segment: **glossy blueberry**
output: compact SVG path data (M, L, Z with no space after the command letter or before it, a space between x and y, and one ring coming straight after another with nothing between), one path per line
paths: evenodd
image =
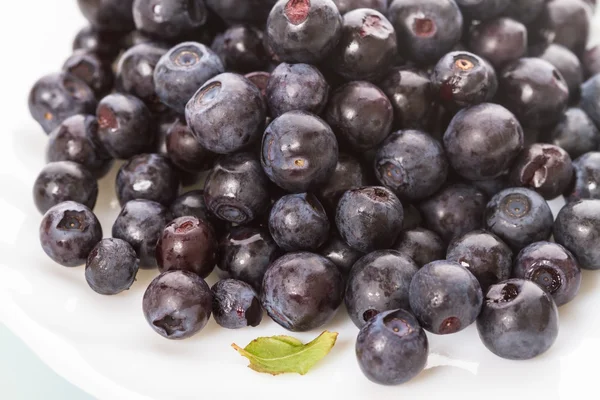
M267 53L263 46L264 37L262 30L246 25L235 25L216 37L211 46L212 50L218 55L228 71L235 71L241 73L247 73L253 71L260 70L266 67L268 63Z
M578 99L580 91L580 86L583 82L583 70L578 57L571 51L565 47L557 44L550 44L539 57L553 65L560 73L563 77L568 87L571 99Z
M158 203L147 200L132 200L125 204L113 225L112 230L112 237L124 240L133 247L137 254L142 268L153 268L157 266L156 257L156 245L162 233L165 226L171 219L170 213L165 207Z
M103 61L112 61L117 56L121 49L122 45L123 33L119 32L113 32L97 30L91 26L88 26L81 29L74 38L72 47L73 51L82 50L88 52L97 54Z
M144 294L143 301L143 310L146 320L155 332L168 339L176 340L189 338L203 329L208 322L212 311L213 296L210 288L202 278L188 271L167 271L155 278L151 283Z
M343 15L350 11L358 9L362 9L366 8L375 10L383 14L387 11L388 5L389 0L333 0L337 7L341 15Z
M511 277L513 258L513 252L499 237L489 232L480 230L470 232L463 236L451 242L447 250L446 260L458 263L469 270L478 280L484 293L487 291L490 286L510 278Z
M84 264L88 256L94 247L102 238L102 228L97 218L91 210L84 205L71 201L66 201L49 209L42 219L39 230L39 237L44 252L55 262L67 267L74 267Z
M100 241L92 250L87 258L85 270L85 277L88 284L95 292L104 295L115 295L129 289L134 283L139 267L139 262L136 253L130 244L120 239L107 238Z
M440 59L443 55L449 52L460 40L463 28L463 16L454 0L393 0L389 6L388 17L395 29L398 37L398 47L400 55L411 61L421 64L433 63Z
M512 0L456 0L456 2L460 8L463 15L468 19L481 21L488 20L503 14Z
M331 129L323 120L309 113L302 111L291 111L277 118L267 127L262 140L262 152L261 163L267 175L275 184L288 191L297 193L314 189L327 182L335 171L339 152L336 138Z
M214 155L203 148L194 136L190 129L182 121L176 121L171 127L167 133L166 144L167 155L174 165L183 170L189 172L201 172L210 169L211 165L214 160Z
M136 96L152 107L156 107L158 102L156 94L154 79L154 74L155 68L161 58L168 50L155 44L149 43L142 43L134 46L128 49L120 58L117 66L116 79L116 87L118 91Z
M336 265L341 273L344 277L348 276L353 266L364 254L361 252L353 249L341 238L337 232L330 234L328 241L318 250L319 254L328 259Z
M159 37L165 39L170 39L178 37L202 26L207 20L208 14L204 0L134 0L133 5L133 15L135 23L137 29L152 36Z
M396 241L402 228L403 218L403 207L396 195L388 189L383 187L363 187L347 191L341 198L338 204L335 221L340 235L353 249L364 252L368 252L378 249L389 249Z
M266 107L259 89L247 79L240 75L231 73L223 73L207 81L196 93L187 104L185 111L187 123L201 145L208 150L220 154L229 154L240 150L259 140L265 122L266 112Z
M115 159L128 159L139 154L151 152L157 141L153 117L146 105L139 99L134 96L114 93L103 98L100 102L96 111L99 126L98 135L104 149Z
M240 329L248 326L255 327L259 325L262 319L262 308L257 294L253 288L248 284L239 280L229 279L218 281L211 289L213 293L213 315L217 323L222 327L229 329Z
M523 249L516 258L513 273L514 278L528 279L536 283L549 294L552 296L557 306L560 306L569 302L574 299L578 292L581 284L581 271L578 262L572 254L562 246L558 244L549 242L537 242Z
M509 18L498 18L473 26L467 37L469 49L481 57L487 60L496 68L500 68L507 64L515 61L524 56L527 52L528 40L528 34L526 26L516 20Z
M544 11L547 0L529 0L525 1L519 0L510 0L509 4L504 14L521 22L525 24L528 24L532 22Z
M327 259L321 256L306 252L298 252L287 254L273 262L264 277L261 297L262 305L272 319L281 326L291 331L302 332L316 329L324 325L332 319L343 300L343 278L335 265Z
M334 215L339 200L344 193L348 190L366 186L368 182L367 172L360 162L355 158L349 155L341 153L338 158L338 162L334 172L330 179L317 190L316 194L322 204L330 215Z
M167 158L158 154L141 154L133 157L126 163L121 166L117 175L115 184L116 188L117 196L121 205L135 199L144 199L158 202L168 207L177 196L180 186L180 182L177 173L170 162Z
M247 23L260 26L264 26L267 20L270 10L278 0L252 0L240 2L239 0L205 0L206 5L216 13L221 18L229 24Z
M491 286L487 293L481 313L477 320L477 327L480 339L489 350L500 357L513 360L524 360L533 358L547 351L554 343L558 335L559 324L557 307L551 296L530 280L512 279L507 281Z
M209 48L202 44L194 42L183 42L172 48L160 58L154 70L154 81L156 93L159 99L175 111L181 114L185 112L186 105L198 90L202 86L210 79L224 72L224 67L218 55Z
M356 354L360 368L367 378L376 383L388 385L395 385L404 383L412 379L424 370L427 363L429 348L427 336L414 316L405 310L395 310L382 313L374 317L361 330L356 341Z
M553 216L549 206L542 196L533 190L522 188L509 188L499 193L491 199L486 208L484 222L487 229L499 237L514 250L518 251L532 243L540 241L548 240L552 232Z
M359 259L352 268L349 275L344 300L350 317L356 326L360 329L375 316L385 311L400 308L409 309L409 290L410 284L418 269L417 264L408 256L393 250L379 250L371 253Z
M393 191L400 199L411 201L420 200L430 196L440 189L445 182L448 174L448 162L441 144L429 135L421 131L413 130L405 130L392 133L377 150L374 161L375 174L379 182Z
M446 245L440 236L434 232L421 228L415 228L410 230L406 230L401 233L397 241L393 246L393 249L411 258L419 268L434 261L445 259Z
M76 0L84 17L97 29L103 31L128 31L134 28L132 8L134 0Z
M587 152L594 151L600 148L600 133L594 123L582 108L569 108L564 114L556 126L550 130L544 130L542 139L546 142L551 143L565 150L571 157L574 160Z
M479 282L466 268L457 263L448 261L435 261L421 268L415 275L411 283L409 296L411 309L423 328L433 333L442 335L456 333L466 328L476 320L482 308L483 296Z
M524 127L533 128L540 128L552 126L559 120L562 113L566 110L569 97L569 89L563 76L552 64L539 58L522 58L510 64L498 73L499 85L498 98L499 102L516 116Z
M96 99L92 90L82 81L70 73L64 72L60 73L50 74L39 79L32 88L29 94L28 102L29 110L33 119L37 121L45 132L49 133L60 126L63 121L72 116L80 114L88 114L93 113L96 106Z
M63 63L63 71L67 72L83 81L95 94L99 98L110 92L112 90L114 82L114 74L110 64L102 60L99 56L92 52L83 50L77 50Z
M559 213L554 224L553 232L556 243L560 244L573 253L573 254L579 262L581 268L593 270L600 269L600 248L597 243L600 237L600 200L584 199L576 202L568 203Z
M589 152L580 157L573 162L574 176L572 184L564 194L569 202L577 201L583 199L600 199L600 152Z
M587 114L595 124L598 127L600 127L600 75L595 75L584 83L581 87L581 107Z
M495 178L507 172L513 161L522 149L524 142L524 135L523 130L519 122L512 113L500 105L489 103L485 103L459 111L450 123L444 135L444 146L451 165L459 175L470 180L486 180Z
M223 220L238 224L244 224L252 221L267 212L269 205L269 182L263 171L259 162L251 153L237 153L220 158L216 163L206 179L204 190L205 201L207 206L215 216Z
M368 82L358 81L348 83L333 92L324 117L336 134L341 146L345 146L359 153L376 147L388 136L392 129L394 110L390 101L384 93L376 86Z
M513 187L527 187L536 191L546 199L551 200L561 195L567 188L572 181L573 173L573 167L571 159L567 152L560 147L548 144L541 144L537 143L525 148L515 160L510 173L510 181Z
M68 118L50 133L46 151L46 159L48 162L69 161L75 162L83 166L97 178L104 176L111 168L113 163L112 159L99 142L98 133L98 124L96 118L90 115L76 115Z

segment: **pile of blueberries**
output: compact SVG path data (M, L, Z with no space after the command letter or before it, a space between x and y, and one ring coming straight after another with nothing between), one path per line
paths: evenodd
M160 272L144 293L143 312L152 329L168 339L184 339L201 331L212 314L219 325L231 329L259 325L264 309L273 320L290 331L309 331L326 325L344 301L350 318L360 329L355 351L362 371L374 382L396 384L410 380L425 368L428 352L426 331L441 335L456 333L475 323L484 346L504 359L530 359L550 349L558 334L558 307L574 299L581 285L581 269L600 269L600 74L600 47L586 49L595 0L77 0L90 24L75 37L74 52L60 71L37 80L28 98L31 114L49 136L46 165L34 184L34 200L43 217L40 229L41 246L54 261L70 268L85 264L85 278L94 291L109 296L131 288L139 268L157 268ZM107 240L94 213L99 179L110 170L114 160L124 160L116 178L116 193L122 209ZM564 195L566 202L555 221L547 201ZM216 268L222 280L210 288L204 280ZM182 192L181 187L204 182L204 189Z

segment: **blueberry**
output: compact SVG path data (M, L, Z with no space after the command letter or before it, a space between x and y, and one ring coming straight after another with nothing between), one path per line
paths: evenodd
M154 81L156 93L159 99L175 111L181 114L185 112L186 105L200 87L210 79L224 72L224 67L217 54L203 44L192 42L183 42L172 48L160 58L154 70Z
M560 211L554 224L554 238L556 243L560 244L573 253L573 254L579 262L581 268L593 270L600 269L600 247L598 247L598 239L600 236L600 200L585 199L569 203Z
M95 28L102 31L128 31L134 28L132 8L134 0L78 0L77 2L81 11L84 16L90 23Z
M215 53L219 56L228 71L235 71L241 73L245 73L262 69L266 67L268 63L267 53L263 44L264 39L263 31L254 27L246 25L236 25L229 28L224 32L216 37L212 43L211 47Z
M267 175L275 184L290 192L303 192L314 189L327 182L335 171L339 152L336 138L331 129L323 120L309 113L302 111L291 111L277 118L267 127L262 140L262 152L261 163Z
M168 339L185 339L194 335L204 328L211 316L213 296L209 287L204 280L195 274L188 271L167 271L155 278L151 283L144 294L143 301L143 310L146 320L155 332Z
M356 326L360 329L374 317L382 312L399 308L409 309L409 290L410 284L418 269L417 264L409 257L394 250L381 250L370 253L359 259L351 269L345 294L345 303L350 317Z
M335 4L330 0L279 0L272 9L267 20L266 33L267 47L271 49L279 60L284 62L303 63L317 63L329 55L339 42L342 32L342 18Z
M221 18L230 24L243 23L247 23L262 26L266 23L269 12L278 0L252 0L241 2L238 0L205 0L206 5L216 13Z
M560 147L568 153L573 160L588 152L596 150L600 148L600 133L594 123L586 113L580 108L569 108L564 114L556 126L550 130L544 130L543 135L544 141Z
M319 248L327 239L329 234L330 226L329 220L323 207L316 197L310 193L302 193L283 196L274 205L271 210L269 218L269 230L273 238L279 247L286 251L315 250Z
M49 133L60 126L69 117L79 114L92 114L96 106L96 99L92 90L82 81L70 73L63 72L54 74L47 75L39 79L34 85L29 94L28 103L30 112L34 120L37 121L45 132Z
M201 172L210 169L211 165L214 160L214 155L203 148L194 136L192 132L186 124L178 120L171 127L167 133L166 140L166 145L167 155L174 165L183 170L189 172Z
M46 158L48 162L67 161L72 161L80 164L93 174L97 179L108 173L113 164L113 160L100 144L98 136L98 124L95 117L88 115L76 115L68 118L63 122L53 131L50 134L46 152Z
M125 204L113 225L112 230L112 236L126 241L133 247L140 260L140 266L143 268L153 268L157 266L156 257L156 245L162 233L165 226L171 219L170 213L165 207L158 203L147 200L132 200Z
M348 276L353 266L364 254L361 252L353 249L343 240L341 238L337 232L336 232L329 235L329 240L318 250L319 254L331 261L337 266L340 272L344 277Z
M363 187L347 191L340 199L336 213L336 225L341 236L353 249L364 252L368 252L378 249L389 249L396 241L402 228L403 216L403 208L401 202L389 189L382 187Z
M471 231L482 228L482 219L484 214L487 198L482 192L473 186L465 184L454 184L446 187L427 200L420 204L420 209L423 216L425 228L433 231L442 237L444 241L448 242Z
M40 242L45 253L55 262L67 267L74 267L84 264L88 256L94 247L102 238L102 228L97 218L89 208L81 204L71 201L66 201L49 209L43 217L39 230Z
M420 200L430 196L440 189L445 182L448 174L448 162L441 144L426 133L415 130L405 130L392 133L378 149L374 161L375 173L379 182L393 191L400 199L411 201Z
M292 64L282 63L273 70L269 79L266 91L266 98L272 118L276 118L287 112L297 110L301 110L316 114L320 114L324 109L327 103L330 88L325 78L316 67L306 64Z
M563 77L568 87L571 99L578 99L580 91L580 86L583 82L583 70L580 62L578 58L575 54L565 47L557 44L550 44L539 57L553 65L560 73Z
M512 279L507 281L491 286L485 298L483 309L477 320L477 326L480 339L489 350L500 357L513 360L524 360L533 358L547 351L554 343L558 334L558 310L551 296L530 280Z
M324 184L317 190L316 194L320 201L327 211L333 216L337 207L338 202L342 195L348 190L366 186L368 182L367 172L356 158L340 152L335 170L328 182Z
M600 152L589 152L580 157L573 162L574 174L573 183L565 193L566 198L570 202L577 201L583 199L600 199Z
M139 268L139 262L136 254L133 248L126 242L120 239L109 239L102 239L93 249L88 256L85 269L85 277L88 284L95 292L104 295L115 295L129 289L134 282Z
M98 135L103 147L113 157L117 159L128 159L136 155L152 151L157 139L153 117L146 105L139 99L134 96L114 93L103 98L100 102L96 111L99 126Z
M333 0L337 7L341 15L343 15L350 11L358 9L362 9L366 8L375 10L381 13L386 13L388 6L388 0Z
M136 96L152 107L157 107L158 101L156 95L154 76L155 68L162 56L166 53L166 49L154 44L151 43L147 44L138 44L128 49L119 59L116 75L116 87L118 91Z
M585 77L588 78L600 73L600 44L587 49L581 58L582 67L584 71Z
M494 67L499 68L517 60L525 55L527 51L528 41L528 34L526 26L516 20L509 18L497 18L474 26L469 32L467 37L469 49L490 62Z
M117 32L104 31L96 29L91 26L88 26L81 29L74 38L72 47L73 51L81 50L97 54L103 61L108 62L113 60L121 50L122 45L123 33Z
M556 0L548 2L546 12L542 13L541 18L546 20L548 25L552 31L552 36L554 43L562 45L573 51L576 54L582 54L587 44L591 26L590 19L591 14L588 7L584 2L575 0Z
M361 8L346 13L343 17L342 33L339 43L331 57L331 68L347 80L373 80L382 76L394 65L398 55L397 39L395 29L385 16L378 11L367 8Z
M252 221L267 212L269 204L268 180L263 171L258 160L251 153L239 153L221 157L216 163L206 179L204 189L205 203L214 215L223 220L239 224L244 224Z
M230 279L218 281L211 289L213 293L213 315L217 323L222 327L230 329L237 329L249 326L255 327L259 325L262 319L262 308L256 292L249 284L238 280Z
M498 99L500 103L509 110L514 113L524 127L533 128L542 128L554 125L566 109L569 97L569 89L563 76L552 64L539 58L522 58L505 67L499 74L499 84Z
M142 154L133 157L126 163L121 166L117 175L115 184L116 188L117 196L121 205L135 199L144 199L158 202L168 207L178 195L180 184L179 178L174 168L167 158L158 154Z
M394 115L392 104L385 94L376 86L367 81L350 82L339 88L332 95L325 114L325 118L336 134L341 145L358 152L362 152L374 148L382 142L391 132Z
M465 17L471 20L475 20L482 21L491 19L503 14L512 0L455 0Z
M454 0L393 0L389 6L388 17L395 29L398 37L398 46L401 56L420 64L435 62L452 49L460 40L463 28L463 16Z
M205 83L196 93L187 104L185 112L187 123L201 145L210 151L221 154L227 154L238 151L259 140L266 116L265 104L258 88L243 76L231 73L225 73L216 76Z
M587 114L595 124L598 127L600 127L600 75L595 75L584 83L581 87L581 107Z
M411 308L423 328L433 333L442 335L456 333L466 328L476 320L482 308L483 296L481 288L476 278L466 268L455 262L445 261L435 261L421 268L415 275L410 285L409 299Z
M133 15L135 23L137 29L150 35L166 39L172 39L194 30L205 24L207 20L208 14L204 0L134 0L133 7Z
M486 180L498 177L506 172L523 147L524 135L522 127L513 114L499 104L485 103L459 111L452 120L444 135L444 145L451 165L458 174L470 180Z
M497 236L489 232L480 230L470 232L463 236L451 242L447 250L447 254L446 259L460 264L467 269L477 278L484 293L487 291L490 286L510 278L511 277L513 258L513 253L509 247Z
M307 252L287 253L273 263L264 276L261 299L263 307L274 321L286 329L297 332L303 332L318 328L324 325L332 319L343 300L343 279L336 266L326 258Z
M530 244L539 241L548 240L552 232L553 216L549 206L541 195L532 190L524 188L511 188L502 191L492 198L485 209L485 225L488 230L498 236L514 250L518 251Z
M401 233L397 241L393 246L393 249L411 258L416 264L420 268L427 264L434 261L441 260L445 258L446 245L440 236L434 232L421 228L415 228L410 230L406 230Z
M182 194L171 204L170 209L173 218L177 218L187 216L192 216L208 221L212 221L214 217L207 208L204 199L204 194L203 190L193 190Z
M546 6L547 0L530 0L526 1L518 0L510 0L509 4L506 10L505 9L505 14L510 17L520 21L525 24L528 24L534 21L544 10Z
M63 71L67 72L83 81L99 98L110 92L113 88L114 80L114 74L110 64L106 62L93 52L82 50L77 50L63 63Z

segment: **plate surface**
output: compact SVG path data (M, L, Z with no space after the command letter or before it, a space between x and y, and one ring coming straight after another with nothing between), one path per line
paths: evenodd
M25 100L30 87L40 75L58 70L69 53L72 36L85 24L74 2L33 0L28 2L12 2L11 15L0 29L5 57L1 67L4 91L1 98L4 141L0 147L0 239L0 320L25 341L40 358L66 379L100 399L161 400L204 398L216 394L230 398L261 399L313 399L341 398L345 400L370 398L389 399L401 398L488 399L555 399L592 398L597 391L597 360L600 355L600 273L584 271L581 293L576 300L560 309L561 331L555 346L547 353L534 360L523 362L505 361L488 352L478 338L474 327L449 337L430 336L431 354L427 370L414 381L399 387L384 387L370 383L361 373L355 360L354 347L357 330L342 310L326 328L341 333L332 353L306 376L289 375L273 377L256 373L246 367L247 362L229 346L234 342L243 346L256 337L287 333L267 317L259 327L235 331L221 329L212 321L197 337L181 342L171 342L158 336L147 326L141 311L141 297L156 271L141 271L131 291L115 297L103 297L92 292L85 282L82 267L71 269L60 267L48 259L39 246L37 233L41 217L32 203L31 185L44 163L45 138L43 131L29 117ZM96 210L108 237L119 209L113 186L116 169L100 182L101 192ZM321 332L316 331L295 335L307 342ZM554 201L553 208L557 212L561 203Z

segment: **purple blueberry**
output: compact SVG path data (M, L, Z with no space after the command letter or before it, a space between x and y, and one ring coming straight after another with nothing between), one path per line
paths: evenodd
M598 245L598 239L600 236L600 200L584 199L576 202L568 203L559 213L554 224L553 232L555 241L570 251L580 263L580 267L584 269L595 270L600 269L600 248Z
M248 326L255 327L259 325L262 319L262 308L257 294L253 288L248 284L239 280L229 279L218 281L211 289L213 293L213 315L217 323L222 327L229 329L236 329L243 328Z
M500 68L523 57L527 53L528 39L528 34L526 26L520 22L510 18L499 18L488 21L486 21L472 27L467 37L469 49L481 57L487 60L496 68Z
M77 50L67 59L63 65L63 71L70 73L85 83L95 94L99 98L110 92L112 90L114 82L114 74L110 64L100 58L100 56L90 51L82 50Z
M220 58L222 62L226 67L228 71L235 71L241 73L246 73L263 69L268 65L267 53L264 47L264 36L263 31L255 27L244 25L233 25L224 32L216 37L212 43L211 48Z
M120 239L107 238L100 241L93 249L87 258L85 270L85 277L89 286L96 292L103 295L115 295L129 289L134 283L139 267L139 261L133 248L126 242Z
M132 9L134 21L137 29L149 35L165 39L173 39L179 37L184 34L191 32L205 24L208 17L208 13L204 0L134 0Z
M213 154L203 148L187 125L179 119L170 128L165 139L167 154L172 163L177 167L187 172L194 173L201 172L211 168L211 164L213 163L215 158Z
M168 50L155 44L148 44L144 43L133 46L120 56L117 67L116 78L116 87L118 91L136 96L142 100L151 108L156 108L158 103L154 80L154 74L155 68L161 58Z
M570 155L573 160L589 152L598 150L600 147L600 132L594 123L582 108L570 108L564 114L556 126L550 130L544 130L543 141L550 143L560 147Z

